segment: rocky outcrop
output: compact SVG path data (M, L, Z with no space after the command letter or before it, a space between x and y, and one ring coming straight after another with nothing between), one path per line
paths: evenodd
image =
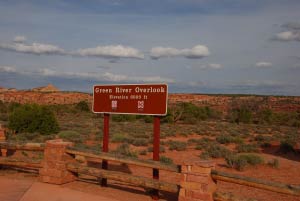
M49 84L46 86L35 88L33 88L32 91L41 92L57 92L60 90L51 84Z
M240 96L236 95L232 96L228 95L214 95L192 94L169 94L168 99L168 103L171 105L180 102L189 102L193 103L198 106L208 106L212 108L226 113L229 109L233 107L237 107L241 105L247 105L251 107L255 107L256 109L267 108L271 109L275 111L296 111L300 112L300 97L290 97L268 96ZM86 101L91 104L93 100L93 95L87 93L73 92L61 92L57 91L53 92L46 91L56 88L49 87L44 88L39 91L18 91L4 90L4 88L1 88L0 93L0 101L5 102L15 102L23 104L28 103L35 103L44 105L67 104L73 104L77 103L81 101Z
M14 102L23 104L28 103L34 103L44 105L66 104L72 104L77 103L81 101L84 101L91 102L92 97L91 95L86 93L72 92L50 92L46 93L44 92L22 91L19 91L15 92L6 92L0 93L0 100L3 102Z

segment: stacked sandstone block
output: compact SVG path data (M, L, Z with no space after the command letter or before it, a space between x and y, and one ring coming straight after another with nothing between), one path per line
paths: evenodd
M60 139L56 139L58 140L50 140L46 142L46 144L44 154L44 160L42 163L43 168L41 169L40 170L40 180L43 182L54 184L63 184L75 181L76 177L72 173L67 170L67 163L75 160L72 157L65 153L67 147L72 146L73 144L69 142L64 142Z
M213 194L216 190L216 185L212 179L211 176L211 169L215 168L215 164L213 162L207 161L187 161L181 166L182 168L182 176L180 186L179 199L177 200L182 201L213 201Z

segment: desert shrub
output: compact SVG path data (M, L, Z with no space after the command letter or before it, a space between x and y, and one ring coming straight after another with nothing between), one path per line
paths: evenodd
M279 113L274 113L274 123L278 125L283 125L297 127L299 128L300 126L300 112L277 112Z
M94 140L99 141L103 139L103 132L101 131L99 131L95 133L95 137Z
M86 112L90 111L90 109L88 103L85 101L81 101L79 102L75 105L75 108L80 111L88 111Z
M220 135L216 137L216 141L220 143L221 144L227 144L232 142L233 140L233 138L231 136L222 134L223 135Z
M207 160L211 158L210 154L207 152L202 152L200 156L200 159L205 160Z
M59 138L65 139L65 140L77 143L79 143L83 142L83 140L81 134L75 131L68 130L70 131L62 131L58 133Z
M287 132L284 136L284 140L283 138L284 141L289 143L290 144L294 146L298 142L299 138L299 134L298 134L297 130L293 130L295 131L291 131Z
M264 159L258 155L252 154L237 154L235 155L231 154L226 157L225 156L225 160L228 166L232 168L236 168L237 170L242 171L247 167L245 166L254 166L265 163L264 162Z
M112 121L117 122L131 122L136 120L136 116L134 115L129 115L121 114L123 115L113 114L112 117Z
M7 113L8 112L8 108L7 104L6 104L2 101L0 99L0 113Z
M111 139L111 142L124 142L128 139L127 138L124 134L120 133L117 133L113 135Z
M168 140L169 150L183 151L186 150L187 146L187 143L185 142L178 141L174 141L170 140L169 142Z
M238 158L234 159L233 164L234 162L234 166L237 170L242 171L244 170L248 163L246 158L242 157L236 157Z
M131 137L136 138L149 138L150 137L151 139L152 135L149 136L149 133L142 131L134 131L136 132L131 132L130 135Z
M229 136L231 135L222 134L216 137L216 141L220 143L221 144L237 143L238 144L243 143L243 139L237 136L238 137Z
M97 154L101 153L102 149L102 148L101 144L97 144L92 146L81 143L76 143L73 148L77 150L78 150L86 152L91 152Z
M272 138L271 136L270 136L259 135L255 136L254 140L260 142L269 142L273 139Z
M196 149L199 150L204 150L208 148L208 147L213 145L217 145L218 144L209 138L205 137L203 138L202 138L198 140L197 139L196 145Z
M166 117L165 117L167 122L175 122L179 120L184 121L182 122L193 124L200 120L206 120L206 119L215 117L219 116L216 111L215 111L208 107L199 107L195 105L192 103L180 103L176 105L175 105L170 108L170 111Z
M151 116L146 115L145 117L144 115L144 122L147 123L152 123L153 121L153 117Z
M8 137L8 141L12 141L23 142L32 141L40 136L40 134L36 132L32 133L31 133L25 132L27 133L20 133L17 135L9 135Z
M173 160L170 158L165 156L161 156L160 158L160 162L166 164L173 164Z
M160 146L159 150L160 148L160 153L164 153L165 151L165 147L164 146ZM153 152L153 147L151 146L152 147L148 147L148 150L147 148L148 152Z
M274 119L274 115L272 110L268 109L264 109L260 111L259 111L257 115L258 123L263 124L272 124Z
M8 127L18 133L23 132L31 132L29 133L38 132L44 134L56 133L59 131L59 127L56 119L53 112L46 107L45 106L41 106L34 104L26 104L24 105L18 106L13 109L9 116L9 120Z
M4 113L0 114L0 121L8 121L9 118L7 113Z
M231 122L240 123L250 123L252 119L252 113L246 106L242 106L239 108L234 109L229 112L229 119Z
M248 164L256 166L255 165L263 164L264 163L264 159L260 156L255 154L242 154L238 156L244 158L247 160Z
M137 153L130 150L130 148L129 144L125 143L124 143L120 145L111 153L113 153L117 155L121 155L134 158L137 158Z
M241 144L236 147L238 148L236 148L239 153L247 153L258 152L258 147L256 145L250 144Z
M10 103L9 103L8 107L8 111L11 112L12 112L17 108L21 106L21 104L20 103L12 102Z
M230 168L234 168L235 164L236 155L232 153L233 154L228 154L225 158L225 160L227 164Z
M148 144L148 139L144 138L135 138L137 139L133 139L131 142L132 145L137 146L147 146Z
M290 152L294 153L296 152L294 148L293 144L289 143L291 142L286 141L282 141L280 144L279 151L280 152L284 154L290 153Z
M201 154L206 155L212 158L224 158L228 155L232 154L232 152L228 149L223 146L216 144L210 144L205 150L205 151Z
M197 144L197 143L199 140L200 139L190 138L192 139L188 139L187 143L189 144L187 145Z
M278 169L279 167L279 160L277 159L273 159L269 161L267 162L269 163L267 163L270 167Z

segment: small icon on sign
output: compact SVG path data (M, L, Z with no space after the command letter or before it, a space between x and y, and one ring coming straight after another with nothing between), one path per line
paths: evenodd
M111 102L112 110L116 110L117 108L117 101L113 101Z
M138 110L143 110L144 108L144 101L138 101Z

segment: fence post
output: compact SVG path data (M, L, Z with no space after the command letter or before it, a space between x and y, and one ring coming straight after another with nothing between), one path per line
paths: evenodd
M213 194L216 190L216 185L211 176L211 170L215 168L215 163L211 161L185 161L181 167L181 176L180 189L178 201L213 201Z
M67 147L72 146L73 146L73 143L69 142L65 142L64 143L62 139L55 139L57 140L52 140L46 141L44 155L44 161L42 162L42 166L43 166L39 173L40 175L40 181L47 183L56 184L63 184L75 181L76 177L75 175L67 170L67 163L70 162L74 162L74 160L71 156L66 153L65 152Z

